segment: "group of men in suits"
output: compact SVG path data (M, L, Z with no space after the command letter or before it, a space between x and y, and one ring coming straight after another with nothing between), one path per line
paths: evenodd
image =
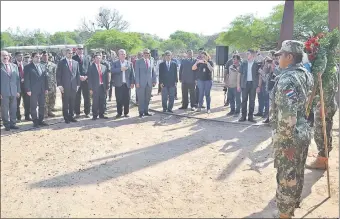
M20 128L16 126L17 120L17 111L21 109L17 106L22 93L28 99L24 99L25 103L25 116L27 120L28 110L32 117L34 127L43 126L48 125L44 121L44 115L45 95L49 89L47 79L46 69L40 63L40 55L37 53L32 53L32 62L24 66L20 63L21 59L17 60L17 64L11 63L9 61L9 56L7 51L1 51L1 114L6 131ZM37 106L39 114L36 112Z

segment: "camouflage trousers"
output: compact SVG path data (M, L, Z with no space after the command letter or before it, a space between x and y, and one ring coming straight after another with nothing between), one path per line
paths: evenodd
M322 123L320 111L320 103L318 103L315 110L315 124L314 139L316 143L318 151L319 151L318 155L324 157L326 157L324 146L324 140L322 127ZM333 118L337 109L337 105L335 101L335 99L333 102L329 104L325 103L325 117L326 127L327 141L328 151L329 153L332 149L332 136Z
M285 214L290 216L294 216L294 211L297 205L300 201L303 187L304 183L304 173L306 160L308 153L308 149L310 142L302 142L300 139L294 142L301 142L298 144L296 144L296 150L292 160L289 160L283 152L279 148L276 152L274 163L277 170L276 178L277 182L276 201L277 207L280 213Z
M54 87L47 93L49 94L45 95L46 102L45 107L45 116L52 112L52 110L55 106L56 98L56 88Z

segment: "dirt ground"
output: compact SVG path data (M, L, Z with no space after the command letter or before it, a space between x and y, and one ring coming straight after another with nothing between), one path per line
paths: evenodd
M236 123L237 118L225 116L229 109L223 106L223 92L221 86L215 86L212 95L212 112L209 116L204 112L199 114L177 110L182 99L176 100L175 113L217 120L207 121L157 113L153 117L138 119L136 107L131 109L131 118L115 120L111 118L116 114L115 101L109 103L109 120L92 120L83 118L80 122L67 125L61 121L60 117L46 120L55 125L40 129L31 129L32 123L20 123L22 132L6 132L1 129L1 217L181 217L219 217L256 218L271 217L275 208L276 171L273 166L270 128L262 124ZM333 141L334 149L331 153L330 164L330 173L332 197L327 200L327 180L325 172L306 170L301 208L296 210L295 218L334 218L339 216L339 175L338 124L339 118L337 112L333 133ZM160 96L153 96L151 108L160 109ZM309 152L316 152L314 140ZM57 106L61 106L59 97Z

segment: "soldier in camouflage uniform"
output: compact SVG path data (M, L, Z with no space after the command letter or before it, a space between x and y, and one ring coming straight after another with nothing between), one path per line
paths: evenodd
M55 115L52 111L55 106L56 96L56 64L53 63L49 61L49 54L45 51L43 51L42 54L41 65L45 67L48 75L48 86L50 89L50 90L46 96L45 113L45 117L55 117Z
M338 107L336 100L336 94L338 90L338 73L336 67L330 76L330 80L326 84L323 80L322 86L323 90L325 113L326 131L327 138L328 154L332 149L332 136L333 118ZM315 128L314 133L314 138L317 148L319 152L317 157L315 161L308 165L306 165L306 168L311 169L321 169L326 170L326 164L327 160L325 152L323 132L322 127L323 127L321 117L321 106L320 99L319 95L316 95L315 102L317 102L315 109L314 117L314 124ZM319 88L318 92L319 94Z
M277 179L276 201L280 218L291 218L294 214L295 208L299 206L304 180L304 168L308 152L308 147L311 141L311 128L307 122L305 113L306 109L306 103L310 95L314 82L312 75L301 65L303 50L303 42L288 40L282 43L281 50L276 53L280 56L279 64L281 71L277 78L271 94L271 123L273 130L273 137L272 141L274 150L274 166L277 170L276 181Z

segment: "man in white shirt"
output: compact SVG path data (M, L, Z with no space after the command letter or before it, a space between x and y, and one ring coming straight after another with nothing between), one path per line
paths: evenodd
M134 72L133 66L131 62L126 60L126 52L123 48L118 51L119 60L113 62L111 68L113 85L115 88L115 92L117 107L117 113L116 118L120 118L122 116L123 110L123 106L124 108L124 117L129 117L129 108L131 92L131 89L134 88L135 81Z
M253 117L253 112L254 112L256 92L260 92L262 82L259 71L261 64L255 61L256 52L250 48L247 53L247 60L241 64L237 82L237 91L240 92L242 91L242 115L238 122L242 122L246 121L247 111L247 103L249 97L249 102L248 121L252 122L256 122Z

